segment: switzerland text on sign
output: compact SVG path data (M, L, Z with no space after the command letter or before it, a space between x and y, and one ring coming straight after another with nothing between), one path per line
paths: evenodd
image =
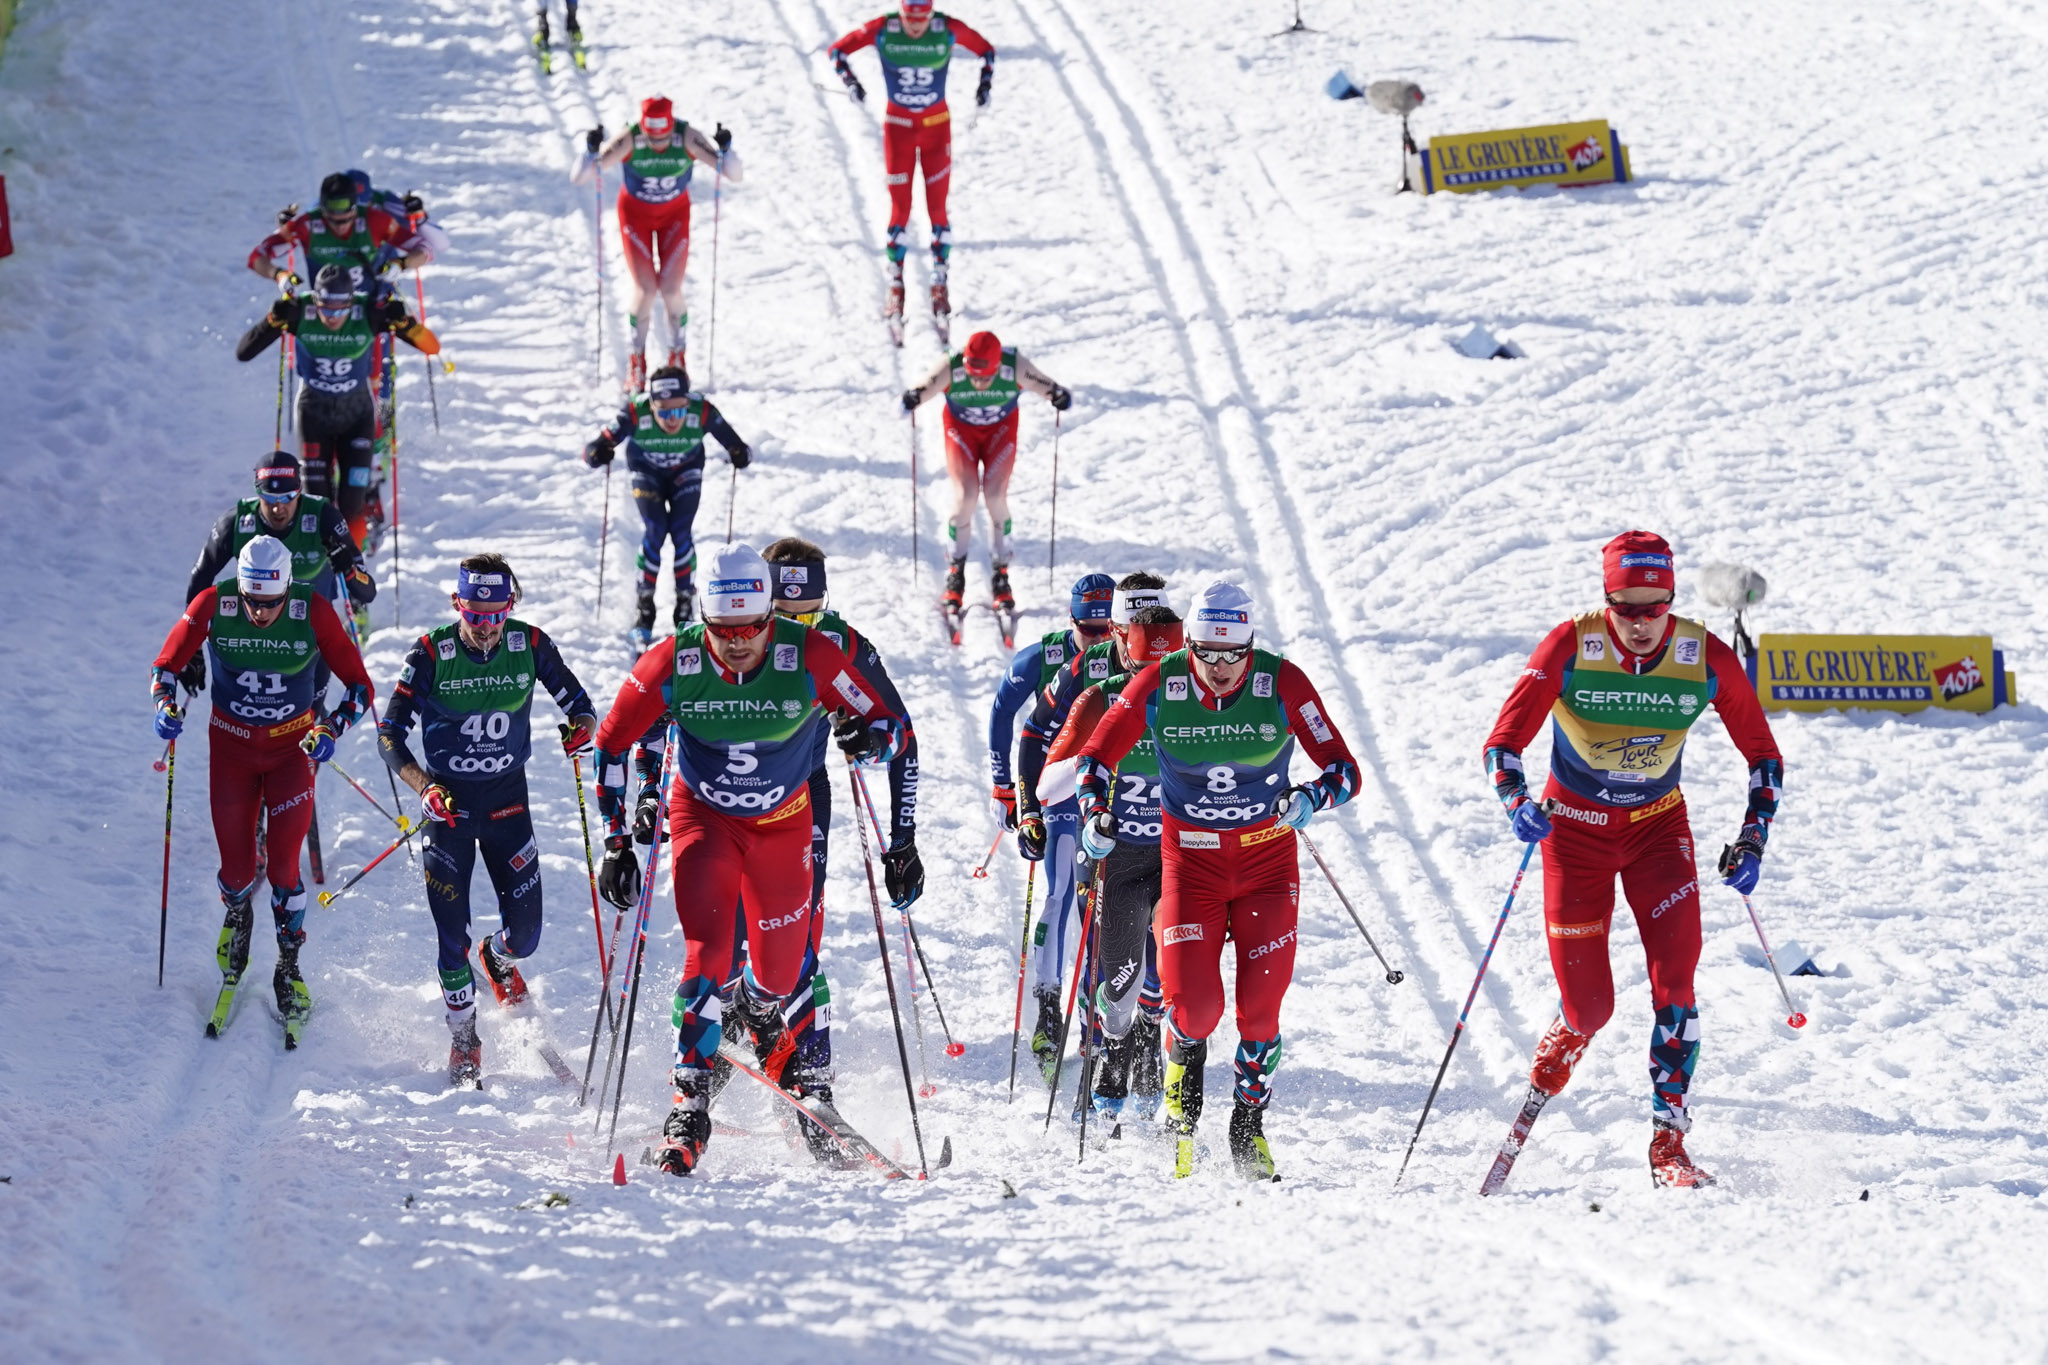
M1818 711L1835 707L1911 711L1930 707L1982 712L2015 700L2013 682L1989 636L1847 635L1765 635L1759 637L1758 654L1747 662L1759 699L1767 709Z

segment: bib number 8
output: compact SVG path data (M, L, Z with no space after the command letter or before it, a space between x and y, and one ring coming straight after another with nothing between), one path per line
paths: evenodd
M1217 765L1207 770L1207 790L1212 793L1222 794L1234 791L1238 785L1234 769L1227 765Z
M491 740L503 740L509 732L511 721L509 713L498 711L483 713L474 713L465 717L459 728L462 734L473 743L481 742L487 738Z

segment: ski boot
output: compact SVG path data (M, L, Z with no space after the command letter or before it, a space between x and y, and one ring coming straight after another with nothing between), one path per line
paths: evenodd
M527 987L514 959L508 956L501 956L498 950L498 934L491 934L478 945L478 954L485 974L499 1003L508 1008L525 1004L528 995Z
M1055 1078L1061 1054L1061 1032L1062 1020L1057 991L1034 987L1033 993L1038 1009L1036 1024L1030 1041L1031 1051L1049 1085Z
M628 630L628 638L634 648L643 651L652 645L652 630L655 614L655 599L651 589L643 587L636 600L636 623Z
M905 301L904 267L901 261L891 263L891 272L884 317L889 320L892 330L900 334L903 324Z
M1238 1101L1234 1106L1228 1132L1230 1146L1237 1173L1246 1180L1257 1182L1274 1182L1280 1180L1262 1127L1263 1111Z
M630 357L627 388L631 394L638 394L644 391L646 387L648 370L644 353L636 352Z
M1175 1041L1166 1062L1164 1093L1168 1130L1176 1137L1175 1177L1185 1178L1193 1174L1195 1157L1194 1136L1203 1106L1203 1072L1206 1061L1207 1043L1204 1039L1185 1042Z
M1549 1027L1539 1042L1530 1074L1530 1086L1548 1096L1555 1096L1565 1088L1576 1064L1591 1041L1591 1035L1576 1033L1559 1015Z
M253 927L252 887L247 891L233 895L223 890L222 899L227 911L217 944L217 960L223 975L223 982L213 1011L206 1028L206 1037L219 1037L225 1029L241 977L247 966Z
M656 1150L656 1165L671 1175L688 1177L700 1161L711 1135L711 1122L709 1116L708 1076L703 1071L678 1069L673 1073L675 1106L663 1124L663 1141Z
M860 1167L860 1161L846 1152L820 1123L803 1116L793 1115L806 1149L816 1164L822 1168L832 1170L851 1170ZM800 1099L818 1098L829 1105L833 1100L832 1086L826 1082L798 1078L795 1084L795 1092Z
M1121 1139L1120 1125L1123 1109L1129 1093L1129 1079L1137 1043L1135 1025L1120 1038L1104 1039L1102 1045L1102 1059L1096 1077L1093 1093L1093 1107L1097 1119L1103 1126L1104 1140Z
M679 584L672 612L672 622L678 632L691 623L694 618L694 593L687 585Z
M666 367L675 368L687 372L686 357L686 347L679 342L670 348L667 354Z
M962 610L965 582L965 560L951 560L949 564L944 583L942 599L944 604L948 609L956 612Z
M951 312L946 269L942 263L934 266L930 293L931 309L935 328L943 344L950 344L950 326Z
M474 1007L463 1011L459 1017L451 1016L449 1023L451 1034L451 1045L448 1067L449 1086L457 1088L481 1088L481 1045L476 1028Z
M1668 1119L1660 1115L1653 1120L1653 1135L1649 1150L1649 1163L1655 1186L1689 1188L1712 1186L1715 1182L1712 1176L1694 1165L1685 1149L1683 1139L1690 1126L1689 1117L1681 1112L1677 1119Z
M1162 1100L1163 1080L1159 1023L1140 1014L1128 1036L1133 1040L1133 1055L1131 1059L1129 1089L1138 1109L1148 1120L1156 1118Z
M283 1022L286 1050L296 1050L313 1006L312 997L300 974L298 962L299 945L286 946L281 944L273 976L273 988L279 1014Z
M743 980L733 993L733 1001L726 1011L727 1017L743 1028L761 1069L778 1087L791 1091L791 1085L785 1083L785 1073L795 1053L796 1037L784 1025L784 1021L775 1001L760 1002L755 1000Z
M1015 611L1015 601L1009 578L1008 565L996 565L991 570L991 593L994 607L999 611Z

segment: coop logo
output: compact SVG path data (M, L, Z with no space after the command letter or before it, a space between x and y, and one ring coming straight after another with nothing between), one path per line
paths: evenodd
M1268 808L1265 802L1255 802L1244 805L1228 807L1208 806L1187 806L1185 815L1192 820L1217 821L1241 823L1255 820L1264 815Z
M1165 930L1161 941L1166 945L1188 941L1200 941L1203 937L1203 926L1197 923L1168 926Z
M1566 149L1566 157L1575 169L1583 171L1599 164L1605 158L1605 151L1597 139L1587 138ZM1628 557L1624 557L1623 564L1629 563Z
M514 765L515 760L512 754L507 753L491 757L474 757L466 755L455 755L448 758L447 765L450 773L485 775L495 775L505 771Z
M1984 685L1984 679L1973 656L1966 656L1953 664L1934 669L1934 678L1945 700L1952 700L1976 690Z
M787 790L785 786L779 784L763 792L738 793L700 784L698 794L706 800L725 809L746 809L771 810L780 803Z

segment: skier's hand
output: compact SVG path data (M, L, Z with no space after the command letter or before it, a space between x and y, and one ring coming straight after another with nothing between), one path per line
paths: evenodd
M574 757L589 751L592 745L597 724L596 715L587 714L572 716L569 721L559 725L559 732L566 756Z
M408 190L402 199L403 206L409 216L423 221L428 215L423 199L417 192Z
M361 607L373 601L376 595L376 585L371 575L358 561L341 575L352 606Z
M1289 828L1297 831L1303 829L1320 807L1316 788L1298 784L1284 792L1278 803L1276 812L1279 822Z
M587 444L583 451L582 458L587 465L594 468L602 467L610 464L615 456L615 446L610 435L606 432Z
M292 331L302 323L304 308L304 301L296 296L286 295L276 300L271 307L267 319L271 326L280 331Z
M893 846L882 855L885 885L889 895L892 908L903 909L914 903L921 895L924 885L924 870L912 836L906 836L901 842Z
M159 700L157 704L154 719L155 732L158 738L168 741L180 736L183 727L181 710L174 702L167 700Z
M1109 856L1116 844L1114 817L1107 811L1101 811L1081 824L1079 841L1082 852L1092 861L1100 862Z
M865 103L865 90L860 81L855 77L848 75L845 79L846 87L851 98L857 103Z
M1018 829L1018 800L1015 785L999 784L992 788L989 810L1001 829L1006 831Z
M603 129L600 125L587 131L585 135L586 152L593 157L599 154L603 138Z
M205 691L207 679L205 652L201 649L177 676L178 683L190 695L197 696Z
M1725 846L1719 864L1723 882L1745 896L1753 892L1760 878L1762 848L1746 835L1732 845Z
M732 133L721 124L716 125L714 140L722 157L730 149L732 138Z
M1510 808L1509 817L1512 829L1517 838L1526 843L1538 843L1549 837L1553 829L1552 823L1544 811L1541 805L1524 795Z
M328 762L334 755L337 733L327 722L323 721L316 724L300 742L299 747L315 764Z
M904 390L901 400L904 411L913 412L921 403L921 392L917 389L913 388Z
M1071 406L1071 394L1069 390L1055 383L1051 388L1047 398L1056 411L1064 412Z
M426 819L440 822L452 827L457 823L457 813L454 806L452 793L444 786L438 783L430 783L421 793L421 810Z
M658 786L650 785L642 790L636 803L632 826L632 837L634 842L645 846L653 843L660 819L660 798Z
M734 470L744 470L751 462L751 449L743 444L736 450L728 453L731 466Z
M1022 815L1017 822L1017 845L1019 854L1027 861L1036 862L1044 859L1047 844L1048 832L1042 813L1034 810Z
M900 747L899 730L887 719L865 722L849 714L834 722L834 737L848 761L863 767L879 767L889 762Z
M991 103L993 70L985 66L981 73L975 94L975 101L978 107L986 107Z
M631 849L629 836L618 834L608 836L605 842L606 852L599 871L599 892L607 902L622 910L631 908L641 893L641 872L636 858Z

